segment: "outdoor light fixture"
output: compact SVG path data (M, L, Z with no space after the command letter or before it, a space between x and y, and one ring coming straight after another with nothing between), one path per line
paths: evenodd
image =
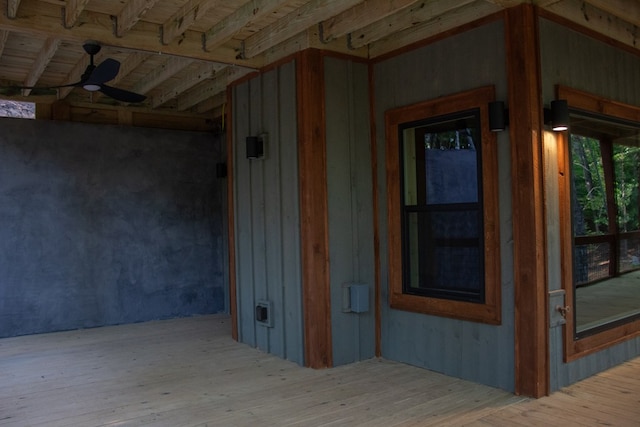
M257 159L263 157L264 153L264 147L263 140L262 136L247 136L246 139L246 157L249 159Z
M489 120L489 127L491 131L495 132L504 131L509 124L509 120L508 109L506 109L503 101L493 101L488 104Z
M565 131L568 129L569 121L569 114L568 105L566 100L555 100L550 103L550 108L544 108L544 123L551 126L553 131Z

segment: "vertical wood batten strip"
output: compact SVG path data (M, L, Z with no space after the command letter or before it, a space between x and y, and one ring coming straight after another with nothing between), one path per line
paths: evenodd
M333 366L330 308L327 180L326 155L326 139L323 58L319 50L309 49L300 53L297 62L297 99L300 196L302 275L305 365L313 369Z
M542 109L537 15L535 7L529 4L523 4L506 10L505 17L507 64L509 96L513 213L515 312L515 394L540 397L549 393L549 347L547 326L545 237L542 153Z
M226 92L226 100L227 104L225 113L227 117L222 117L227 127L226 131L227 167L227 192L228 226L229 286L229 308L232 325L231 333L234 340L238 341L238 325L237 308L236 279L235 246L235 231L234 208L234 157L235 147L233 135L232 122L233 115L232 112L233 87L229 86Z

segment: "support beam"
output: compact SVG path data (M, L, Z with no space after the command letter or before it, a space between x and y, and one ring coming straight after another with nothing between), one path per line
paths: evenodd
M471 25L477 25L481 19L502 19L502 15L497 13L503 9L491 2L481 1L468 6L453 10L435 18L425 22L416 25L399 32L388 35L369 44L359 48L361 49L368 48L369 58L376 58L380 56L397 50L401 48L412 44L421 42L429 38L440 35L450 30L456 29L472 23ZM353 43L353 36L351 40Z
M324 368L333 366L329 264L327 175L324 87L324 61L320 51L312 49L300 52L296 61L296 75L297 95L299 182L301 251L305 365L312 368Z
M49 63L55 54L59 46L61 41L55 38L48 38L41 49L29 73L23 82L23 86L34 86L38 81ZM31 93L31 89L24 89L22 95L27 96Z
M177 107L178 111L184 111L225 91L227 86L232 82L253 71L239 67L228 67L215 75L214 79L206 84L201 84L188 91L184 94L178 97L177 102Z
M132 29L135 24L143 17L146 12L156 4L158 0L127 0L124 8L116 17L116 37L123 37L125 33Z
M182 34L195 22L200 19L212 8L220 6L223 0L190 0L184 5L162 25L162 44L169 44Z
M220 64L204 63L196 70L185 76L181 77L180 81L169 89L156 96L154 96L151 103L153 108L156 108L175 98L205 80L214 78L216 73L223 69L226 65Z
M12 19L16 18L18 9L20 4L21 0L7 0L7 14L8 18Z
M213 50L227 41L236 33L241 30L252 22L259 20L271 14L284 5L290 2L290 0L251 0L215 25L205 33L203 43L205 50Z
M82 12L89 0L66 0L66 4L64 8L64 27L69 28L73 27L76 23L78 18Z
M137 93L145 94L191 64L193 61L192 59L177 57L170 57L163 65L154 69L137 83L134 86L132 90Z
M246 58L252 58L301 32L306 31L309 27L314 26L317 22L328 19L333 16L337 15L361 2L363 0L313 0L251 36L244 41L243 56Z
M102 45L155 53L169 54L209 61L240 65L246 67L259 68L265 65L262 58L247 60L238 57L239 42L237 46L226 45L219 48L214 52L205 52L202 48L202 32L187 31L181 40L173 42L169 45L163 45L159 39L157 25L146 24L137 26L130 31L129 37L116 37L113 33L113 23L110 15L85 10L81 17L82 23L69 29L62 28L60 21L60 7L44 2L26 2L21 7L21 14L15 19L10 19L4 14L0 14L0 30L15 31L42 38L49 37L55 37L65 41L74 42L80 44L87 40L99 40Z
M542 154L543 110L541 94L538 24L538 17L535 9L530 3L505 10L505 25L508 83L511 154L514 279L515 303L515 394L539 397L549 394L549 342L547 324L548 317L546 271L546 233L544 219L544 199Z
M431 21L436 17L463 7L475 2L475 0L436 0L428 2L422 1L411 7L404 8L399 12L394 14L387 19L382 21L378 21L350 33L349 43L351 48L356 49L383 38L389 35L415 26L419 23ZM473 8L469 8L466 13L468 16L474 16ZM478 6L483 6L481 2Z
M326 43L343 36L351 32L355 29L364 27L398 12L403 9L415 3L418 0L365 0L365 1L343 12L320 23L320 36L322 41Z

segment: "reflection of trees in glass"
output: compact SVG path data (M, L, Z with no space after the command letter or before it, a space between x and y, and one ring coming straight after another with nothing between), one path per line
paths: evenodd
M463 129L432 133L425 133L424 137L425 149L436 149L445 150L454 149L458 150L463 149L468 149L475 150L474 136L473 135L472 129L467 128Z
M600 234L608 231L608 220L606 206L606 194L601 152L598 140L572 134L571 138L572 160L572 174L574 193L574 235L587 235Z
M615 183L615 193L618 209L618 224L620 232L627 232L640 229L639 219L638 192L638 181L640 177L639 167L640 155L640 148L633 146L614 144L614 151Z

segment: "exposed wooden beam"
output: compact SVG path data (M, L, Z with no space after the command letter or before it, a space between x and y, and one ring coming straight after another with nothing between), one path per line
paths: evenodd
M343 12L320 23L320 37L323 42L328 42L352 32L356 28L360 28L364 27L398 12L403 9L415 3L418 0L365 0L365 1Z
M221 115L215 113L215 111L223 107L226 101L226 92L222 92L198 104L194 108L196 113L201 114L210 111L214 111L213 116L217 118Z
M163 65L154 69L137 83L134 86L132 90L138 93L145 94L152 89L171 77L191 64L194 60L186 58L176 57L170 57Z
M272 13L279 8L291 1L289 0L253 0L246 3L234 12L219 22L206 32L204 36L204 44L205 50L212 50L232 38L233 35L254 21L259 20Z
M41 49L29 73L22 84L25 86L34 86L40 78L49 63L56 52L60 44L60 39L52 38L48 38ZM31 89L25 89L23 93L26 97L31 93Z
M2 54L6 44L7 38L8 40L9 33L8 31L0 30L0 59L2 56Z
M109 15L86 10L80 17L80 23L69 29L63 28L60 24L60 7L42 2L27 2L21 6L21 14L15 19L10 19L4 14L0 14L0 30L15 31L39 37L55 37L80 44L87 40L100 40L103 46L110 46L156 53L170 54L204 60L238 65L255 68L265 65L262 58L248 60L238 57L239 43L236 48L227 44L217 49L213 52L205 52L202 48L202 32L187 31L181 40L175 41L168 45L163 45L158 38L158 26L142 22L129 32L128 37L116 37L113 33L113 22Z
M89 0L66 0L66 4L64 8L64 24L65 28L70 28L74 26L78 18L82 12Z
M409 45L437 35L494 14L502 9L498 6L489 2L481 1L476 3L471 7L466 7L460 10L456 9L428 21L399 32L380 39L368 45L369 54L372 59Z
M420 23L427 22L439 17L446 13L460 8L469 4L474 3L475 0L436 0L431 2L422 1L411 7L405 8L399 12L382 21L379 21L350 33L349 43L352 48L360 48L391 34L410 28ZM484 6L481 1L479 6ZM473 13L471 10L468 15Z
M156 4L158 0L128 0L120 13L116 17L116 36L121 37L133 27L142 17L146 12Z
M7 14L8 18L12 19L16 18L18 9L20 4L21 0L7 0Z
M640 5L637 0L587 0L587 3L612 15L632 23L637 26L640 26Z
M162 24L162 44L169 44L182 34L195 22L207 13L211 8L219 6L225 0L190 0L185 4L166 21Z
M638 49L637 24L632 24L623 19L619 19L593 6L591 0L586 3L580 0L564 0L546 8L546 10L584 27L629 46L634 49ZM635 9L637 11L638 6L630 7L630 13L633 18Z
M207 83L198 85L184 94L178 97L177 102L177 107L178 111L184 111L200 103L225 91L228 84L253 71L253 70L240 67L228 67L216 74L214 79Z
M153 108L156 108L164 104L168 101L175 98L186 91L205 80L213 78L217 72L223 69L226 65L220 64L204 63L196 70L185 76L181 76L180 82L156 96L154 96L151 103Z
M363 0L313 0L296 10L264 28L244 41L243 54L244 58L253 58L268 49L290 38L316 24L320 21L328 19L333 16L337 15L361 2Z

